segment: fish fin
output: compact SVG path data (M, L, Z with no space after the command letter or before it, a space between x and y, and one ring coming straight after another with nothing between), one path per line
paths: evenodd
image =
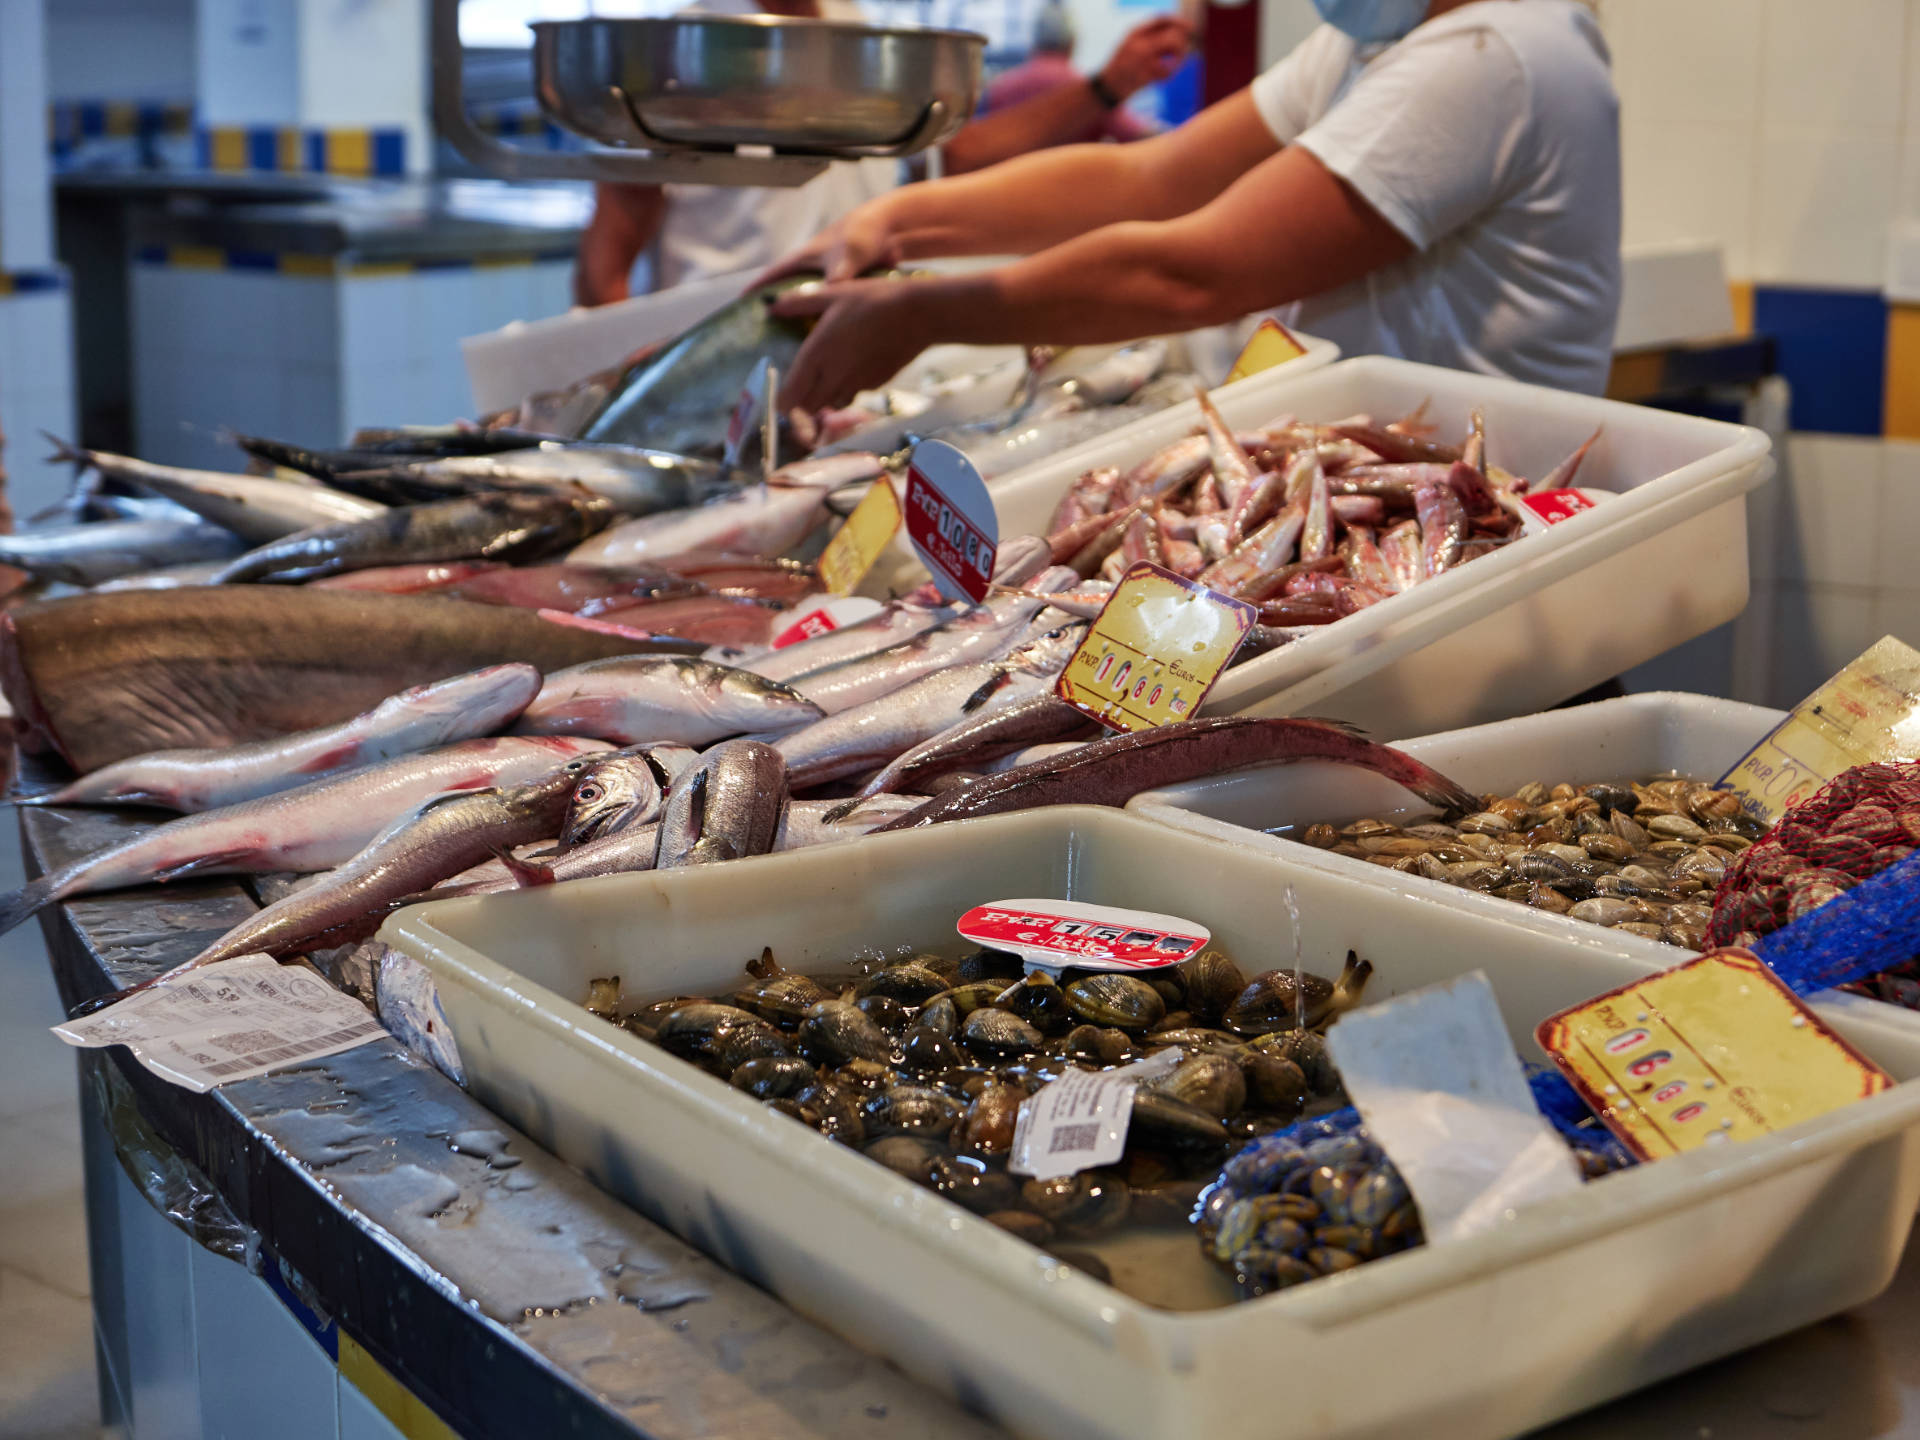
M1013 677L1009 671L1003 669L998 671L979 686L963 703L960 708L962 714L970 714L988 703L997 692L1011 682Z
M57 871L54 875L43 876L0 898L0 935L9 932L55 899Z
M1368 731L1352 722L1333 717L1311 716L1303 716L1298 718L1331 728L1358 739L1368 739Z
M165 882L187 877L196 874L204 874L221 865L257 853L253 847L237 847L227 850L198 856L174 866L154 872L150 879L156 882Z
M822 814L821 821L825 824L835 824L845 819L857 810L870 796L864 794L844 801L830 808Z
M521 859L505 848L496 849L495 854L520 888L532 888L551 885L557 882L551 866L534 861Z

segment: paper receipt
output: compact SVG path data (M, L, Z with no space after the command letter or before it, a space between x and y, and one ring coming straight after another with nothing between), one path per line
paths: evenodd
M94 1048L126 1043L143 1066L170 1082L201 1093L228 1082L265 1074L290 1064L351 1049L387 1033L365 1007L304 967L283 966L262 953L213 964L159 983L94 1014L51 1027L69 1045Z

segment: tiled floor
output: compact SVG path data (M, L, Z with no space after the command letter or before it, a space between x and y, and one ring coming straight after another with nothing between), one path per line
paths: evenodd
M61 1017L37 924L29 923L0 939L0 1440L73 1440L100 1435L90 1308L75 1064L71 1052L45 1029ZM0 809L0 888L10 889L22 882L16 816Z

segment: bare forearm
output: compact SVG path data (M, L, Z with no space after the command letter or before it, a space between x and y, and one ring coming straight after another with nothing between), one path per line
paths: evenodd
M1086 134L1104 119L1106 111L1085 81L1064 85L968 123L944 148L945 171L950 176L973 172L1034 152L1061 145Z
M1138 183L1135 166L1127 148L1107 145L1074 145L1024 156L975 173L902 188L880 202L885 207L888 229L900 245L902 258L913 259L952 255L1027 253L1052 246L1094 227L1144 215L1136 213L1152 201Z
M1223 322L1275 301L1229 293L1230 286L1167 255L1161 225L1124 222L1104 228L986 274L917 282L912 289L927 332L944 340L975 344L1093 344L1127 340Z

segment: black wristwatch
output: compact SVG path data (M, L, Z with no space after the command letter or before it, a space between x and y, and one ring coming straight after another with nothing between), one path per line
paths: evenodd
M1115 93L1098 72L1088 78L1089 89L1102 108L1109 111L1118 107L1122 102L1121 97Z

